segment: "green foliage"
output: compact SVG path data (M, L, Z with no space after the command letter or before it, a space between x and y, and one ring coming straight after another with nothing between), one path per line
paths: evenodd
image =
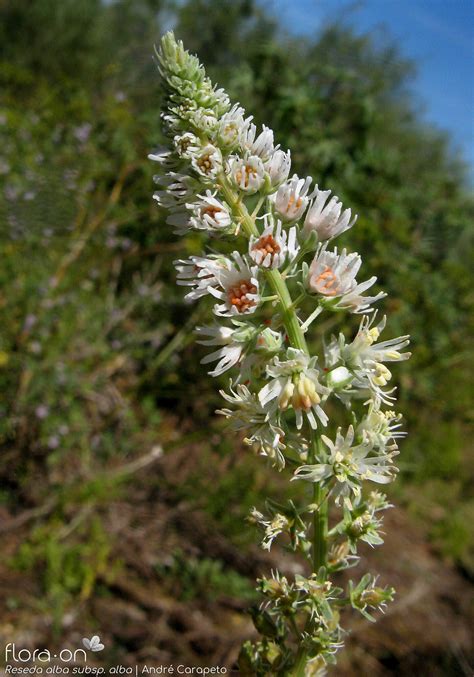
M426 494L430 508L421 513L427 522L449 494L451 508L431 533L444 552L465 564L464 523L469 512L472 471L464 464L472 406L468 364L473 298L471 287L473 201L468 192L464 164L451 152L448 139L421 122L408 90L413 65L401 59L396 46L379 44L375 35L358 35L347 25L328 25L312 39L289 38L252 0L195 0L175 4L158 0L77 1L69 0L17 0L0 6L0 255L0 387L3 395L0 422L2 505L39 504L72 483L93 501L108 500L90 480L113 458L133 456L159 442L162 412L171 411L181 427L206 427L219 399L198 360L202 349L190 346L197 315L191 315L174 283L171 261L179 254L199 250L198 235L177 244L151 197L153 167L146 156L160 141L158 78L150 54L165 25L175 22L177 35L209 66L209 74L274 130L283 148L292 147L295 170L315 176L321 188L332 188L360 217L348 240L389 293L393 335L412 333L414 358L400 370L401 410L407 412L409 438L402 448L405 474L417 487L407 498L415 507ZM56 540L54 519L37 528L21 552L22 567L45 563L44 589L61 599L89 590L107 559L108 548L97 527L85 520L81 537L62 543ZM225 534L242 543L242 518L257 499L266 475L241 459L208 482L203 467L178 492L207 510ZM91 561L90 543L97 545L98 560ZM432 493L425 480L429 478L440 490ZM223 457L230 450L220 442Z
M417 485L411 485L405 489L405 495L409 502L410 512L416 520L428 526L428 532L434 545L442 556L449 561L457 562L471 578L474 573L474 534L472 528L474 513L474 501L461 478L469 474L464 467L455 479L449 482L439 477L428 479L421 488Z
M56 630L60 630L63 613L72 599L87 599L92 593L99 578L111 579L119 564L110 560L111 543L98 518L93 518L79 526L79 539L72 542L67 538L68 527L60 519L56 518L32 531L30 539L23 543L11 562L12 567L23 571L37 568L41 573L40 581L42 588L41 605L44 610L53 613L53 624Z
M247 601L252 601L256 599L254 584L231 569L225 568L221 561L207 558L197 559L189 556L178 550L174 554L169 564L157 566L157 572L172 590L174 596L185 602L196 598L211 601L221 596L233 597Z

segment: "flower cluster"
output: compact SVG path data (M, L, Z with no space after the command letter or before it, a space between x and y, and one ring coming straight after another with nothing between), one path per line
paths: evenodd
M190 303L206 297L211 301L213 321L196 329L199 343L211 349L201 362L212 365L211 376L230 375L229 389L220 391L227 405L219 411L257 454L264 456L281 471L287 471L311 489L309 497L302 506L266 503L267 515L254 508L249 519L263 531L262 547L269 550L277 540L307 558L312 571L308 577L297 576L291 581L277 573L259 582L263 604L251 612L262 641L245 643L240 656L241 674L323 674L343 642L339 610L347 604L372 620L368 610L382 609L394 592L377 587L369 573L345 592L332 584L333 572L356 565L358 541L380 545L381 511L390 506L383 495L375 491L366 496L363 483L387 484L394 478L400 417L384 405L393 405L395 389L389 386L392 375L385 363L405 360L408 336L378 342L386 320L377 321L374 305L386 295L382 291L366 293L377 283L375 277L360 281L361 256L333 246L332 241L353 227L357 219L330 190L321 190L311 177L301 178L291 170L291 153L275 143L273 131L265 126L259 130L239 104L232 105L226 93L212 84L199 62L169 33L164 36L157 56L167 99L162 122L170 143L149 156L160 165L154 198L167 213L167 222L181 236L190 231L206 232L213 241L213 251L176 261L178 284L189 288L185 297ZM321 342L321 350L311 353L306 340L309 329L323 312L361 315L358 332L351 341L342 333ZM216 252L215 241L220 238L230 243L223 254ZM345 429L331 423L343 415L350 417ZM328 526L329 505L333 506L330 518L339 510L341 519Z

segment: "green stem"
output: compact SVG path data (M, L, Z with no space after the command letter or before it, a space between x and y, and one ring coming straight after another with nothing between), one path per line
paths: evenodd
M301 326L301 330L305 333L311 324L321 313L324 309L322 305L318 305L316 309L315 309Z
M300 648L297 654L294 668L291 673L292 677L305 677L305 670L307 662L307 658L306 651L302 648Z
M265 271L267 281L278 298L283 320L290 344L294 347L304 351L307 354L309 354L304 334L301 330L294 306L285 281L278 269ZM254 220L248 211L245 205L230 185L225 177L221 175L220 182L222 192L226 201L232 209L247 236L258 236L259 232Z
M312 545L313 571L318 572L319 568L327 564L328 514L328 507L327 494L322 487L320 483L315 483L313 490L313 501L317 508L313 514L313 541ZM312 462L315 462L321 447L321 442L320 437L313 434L312 445Z
M301 634L297 626L295 619L293 615L292 615L289 617L289 621L295 634L296 639L299 640L301 636Z
M284 278L278 269L265 271L265 275L269 284L277 295L284 325L291 345L309 354L303 330L299 322L294 305ZM313 569L317 572L320 567L326 565L327 551L328 513L327 497L319 484L315 484L313 498L314 502L318 507L313 516ZM220 181L222 192L226 201L232 209L247 236L258 236L259 232L254 220L239 196L229 183L226 177L222 175ZM313 435L311 455L313 460L317 458L320 447L320 438Z
M295 305L291 297L284 278L278 269L265 271L267 282L277 296L283 322L291 345L309 355L309 353L304 334L297 317ZM327 516L327 500L324 499L320 485L315 485L314 492L314 501L319 507L313 518L313 569L317 572L326 562ZM249 213L244 203L229 183L224 175L220 175L219 181L225 201L229 205L247 237L259 237L259 232L254 219ZM304 677L307 663L307 653L301 645L296 656L295 666L291 673L293 677ZM318 440L313 438L312 455L316 457L318 449Z
M287 332L289 341L292 346L301 350L309 355L309 353L305 338L300 326L294 305L285 282L279 270L275 269L266 271L267 281L279 298L279 303L282 315L283 322Z
M314 488L314 502L320 506L318 510L313 515L313 566L316 573L321 566L326 566L327 560L327 541L328 519L328 504L327 499L323 494L320 484L316 484Z
M301 246L300 250L296 256L288 265L282 272L283 276L287 275L291 269L294 269L297 264L307 255L310 250L311 252L311 247L304 243Z

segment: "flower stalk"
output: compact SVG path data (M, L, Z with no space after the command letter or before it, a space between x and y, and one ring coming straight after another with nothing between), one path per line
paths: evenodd
M313 570L317 572L322 567L327 566L327 544L328 522L328 497L320 482L315 482L313 489L313 501L315 506L315 510L313 516ZM313 450L312 462L316 462L321 450L320 438L313 434L312 448Z
M307 354L309 354L304 335L299 323L288 288L279 270L270 270L265 272L265 276L274 293L278 298L284 324L290 344L295 348L302 350ZM237 222L241 224L244 231L249 239L252 235L258 236L259 232L255 222L256 217L250 215L245 205L229 184L225 177L220 177L220 184L223 195L227 203L231 206Z
M385 407L394 403L394 390L386 387L392 375L385 363L407 359L410 353L401 352L409 342L406 336L378 342L386 320L377 321L372 306L386 294L365 295L377 278L358 283L356 277L363 261L357 253L328 248L331 241L353 227L356 219L331 192L312 185L312 177L290 176L291 156L274 143L274 131L264 126L260 132L239 104L232 105L226 93L212 84L199 62L169 33L163 37L157 57L167 100L162 116L164 130L171 143L149 156L161 165L155 199L167 213L167 222L181 236L192 230L207 232L210 238L234 243L234 251L228 256L213 252L175 261L178 284L187 287L186 301L213 298L212 323L195 329L201 344L212 348L201 362L214 363L211 376L233 373L228 390L220 390L226 406L218 411L244 439L244 443L282 473L291 473L290 480L309 484L309 491L298 503L265 501L265 513L253 507L248 520L262 532L261 546L268 551L276 541L307 561L307 574L288 577L277 571L257 581L263 603L250 611L260 639L244 643L238 660L241 675L322 676L344 643L339 611L350 606L369 620L393 597L393 589L377 587L374 575L367 574L344 590L336 585L334 575L357 564L358 543L381 544L381 512L390 506L381 492L364 490L368 482L384 484L394 479L400 416ZM343 331L316 346L317 332L307 333L322 313L335 313L337 318L358 313L362 318L356 335L351 342ZM332 419L336 410L349 421L346 429L335 426Z

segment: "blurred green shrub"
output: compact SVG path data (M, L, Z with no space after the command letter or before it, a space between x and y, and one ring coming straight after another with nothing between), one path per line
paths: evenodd
M42 595L38 603L44 613L53 612L53 628L56 633L60 630L63 614L72 599L87 600L91 595L99 579L111 580L121 564L111 559L111 544L98 518L93 518L80 525L79 530L80 539L71 543L66 537L65 526L60 520L51 519L45 524L33 530L30 539L21 545L19 550L11 561L11 566L21 571L38 570L42 591Z
M181 551L176 551L168 564L160 564L156 569L158 574L170 588L174 596L183 601L187 601L197 598L203 600L214 600L221 596L232 597L246 601L254 601L257 596L255 588L255 584L231 569L226 568L220 560L205 558L199 559L191 557Z

